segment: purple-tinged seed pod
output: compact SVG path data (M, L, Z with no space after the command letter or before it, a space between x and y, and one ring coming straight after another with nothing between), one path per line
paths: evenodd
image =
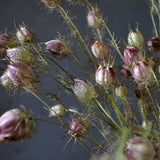
M22 47L17 47L9 49L7 51L7 56L11 62L15 62L19 61L24 63L29 64L32 62L33 58L33 54L28 50Z
M102 14L97 10L92 10L94 11L90 11L87 16L88 25L91 27L96 28L100 27L102 23L101 24L101 20Z
M32 42L34 37L32 33L24 27L19 27L21 28L17 30L16 34L17 38L21 44L27 43L31 43Z
M94 56L99 59L107 57L107 56L109 52L109 50L107 46L97 40L96 40L92 46L91 44L91 49Z
M141 137L136 137L132 139L128 142L127 141L127 146L125 152L126 157L127 155L128 160L153 160L155 153L152 143L147 139L145 139Z
M137 63L133 64L132 71L132 77L138 82L147 83L150 78L152 74L150 73L152 73L152 69L150 65L145 61L140 61Z
M30 114L25 111L26 110L16 108L14 109L12 109L4 113L0 118L0 142L9 141L18 141L25 138L30 135L31 132L33 128L34 124L34 122Z
M85 135L87 133L88 129L88 123L86 119L87 118L80 117L79 118L72 120L72 121L69 128L68 133L70 135L75 138L78 138Z
M58 40L53 40L49 41L45 43L46 49L50 51L53 55L60 55L58 56L64 55L64 56L69 54L69 50L68 50L67 46L64 41Z
M97 95L94 87L89 81L85 80L75 79L73 84L72 85L72 90L74 94L80 102L87 104L88 103L92 102L93 99L97 97Z
M5 72L7 75L9 79L10 79L14 86L22 86L22 87L31 85L32 84L34 79L33 72L30 66L28 66L24 63L20 62L13 62L15 63L11 63L8 67Z
M141 51L137 48L133 46L127 46L124 52L124 58L127 64L131 66L132 66L133 63L137 63L138 61L143 60L143 55Z
M98 84L104 87L107 87L114 84L116 80L116 75L114 70L113 67L107 64L103 66L101 65L99 66L95 74L95 79Z
M160 38L156 37L155 37L151 38L151 39L147 41L147 45L149 49L150 50L156 52L160 51Z
M7 48L11 48L17 46L17 45L16 41L13 39L14 38L6 34L0 34L0 51L1 53L5 53Z

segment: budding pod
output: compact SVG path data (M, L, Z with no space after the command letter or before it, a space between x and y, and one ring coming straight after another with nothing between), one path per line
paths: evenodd
M50 116L57 117L63 116L65 114L66 110L64 106L60 104L59 104L52 106L50 110Z
M75 138L78 138L85 135L87 133L88 129L88 123L86 119L87 118L80 117L79 118L72 120L72 121L69 128L68 133L70 135Z
M13 84L11 80L5 72L0 78L0 81L3 86L7 88L13 87Z
M116 79L116 75L114 69L109 65L108 64L104 65L105 66L100 65L95 74L95 79L98 84L102 86L106 87L110 85L113 85L115 83Z
M31 132L33 128L34 124L34 122L30 114L25 111L21 109L15 108L16 109L12 109L4 113L0 118L0 142L9 141L18 141L25 138L30 135Z
M1 77L1 84L5 86L3 87L10 87L12 83L13 86L22 86L22 87L31 85L33 82L33 77L34 79L33 73L31 68L25 64L21 62L13 62L15 63L11 63L8 67L4 73Z
M143 56L141 51L137 48L133 46L127 46L124 52L124 58L126 62L128 65L132 66L133 63L137 63L139 61L143 59Z
M128 66L124 65L123 65L121 69L121 71L122 75L123 75L127 78L129 78L131 75L131 73L129 69L128 70Z
M20 27L22 28L18 29L16 34L17 38L18 39L20 43L24 44L25 43L31 43L33 41L33 37L34 38L32 33L24 27Z
M116 87L115 92L118 97L122 97L122 98L127 96L128 94L128 90L126 86L124 85L118 85L120 86Z
M144 48L145 44L145 41L143 36L141 32L139 31L131 31L128 35L128 43L130 46L134 46L140 49Z
M0 34L0 52L3 53L5 52L7 48L9 48L17 46L17 44L15 40L13 39L14 38L6 34Z
M151 38L151 39L147 41L147 45L150 50L156 52L160 51L160 38L156 37L155 37Z
M57 0L41 0L42 3L45 3L43 4L49 7L56 7L57 3L58 3Z
M91 44L91 49L94 56L99 59L104 58L108 55L109 51L108 47L102 43L97 40L96 40L92 46Z
M132 68L132 75L134 79L138 82L146 83L150 78L152 74L150 73L152 73L152 69L150 65L145 61L139 61L139 62L134 64Z
M85 80L75 79L73 84L72 85L72 90L74 94L80 102L85 103L85 104L90 103L93 99L97 97L96 92L94 87L89 81Z
M46 49L50 51L53 55L61 55L59 56L64 55L68 55L69 52L67 51L69 51L67 47L67 46L64 41L58 40L53 40L49 41L45 43L46 47Z
M101 18L102 16L100 12L96 10L92 10L94 11L90 11L87 16L88 25L89 25L90 27L97 28L101 26Z
M9 49L7 51L7 56L11 62L16 62L18 61L26 63L26 64L30 64L32 62L33 58L33 54L29 51L26 49L22 47L17 47Z
M127 146L125 152L126 155L129 160L153 160L155 153L152 143L147 139L145 139L141 137L136 137L132 139L128 142L127 141Z

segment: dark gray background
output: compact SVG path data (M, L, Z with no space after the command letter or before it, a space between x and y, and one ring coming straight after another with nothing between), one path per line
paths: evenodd
M63 148L69 138L69 137L62 140L60 139L67 133L59 127L50 124L42 123L38 123L34 132L31 137L27 139L22 142L6 143L0 143L0 159L3 160L71 160L75 160L89 159L89 154L77 142L75 146L72 140L64 151ZM0 30L2 33L6 31L11 32L15 32L15 23L17 27L24 22L42 41L46 41L52 39L56 37L58 32L62 34L62 35L66 35L66 27L63 22L62 18L58 17L56 12L49 14L48 12L38 0L0 0ZM98 3L101 10L100 10L106 18L108 22L109 27L118 39L127 37L128 31L128 23L135 27L137 22L139 23L139 28L145 36L145 37L149 37L152 33L152 25L149 14L149 8L145 0L99 0ZM28 110L32 110L35 116L39 116L39 115L43 117L48 116L46 111L43 111L43 105L34 98L28 94L26 95L19 92L15 95L8 95L11 94L2 87L0 87L0 112L1 114L7 110L12 108L17 107L22 103ZM83 7L76 6L70 7L72 11L71 17L79 14L79 17L77 16L76 24L78 25L81 32L86 32L87 28L86 21L86 16L87 12ZM51 84L45 83L49 81L46 77L42 77L42 84L47 87L54 84L50 83Z

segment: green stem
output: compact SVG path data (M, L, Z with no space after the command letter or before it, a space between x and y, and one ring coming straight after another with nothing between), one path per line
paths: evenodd
M42 121L48 123L58 125L64 127L64 125L60 123L47 120L37 117L35 117L32 119Z
M131 112L135 119L138 125L140 125L140 124L136 115L132 109L132 108L129 103L126 97L124 99Z
M158 33L155 22L154 17L152 11L151 13L151 17L154 29L155 35L157 37L158 37Z
M155 117L158 123L159 120L159 114L156 108L156 105L154 101L150 92L150 91L146 85L146 89L149 95L151 101L153 105L154 109L154 110Z
M90 77L94 78L95 76L94 77L93 73L91 73L88 69L80 59L76 53L74 51L73 53L74 55L77 60L82 66L90 76Z
M122 127L123 125L121 118L122 118L124 123L125 123L126 126L128 126L128 124L125 118L121 112L118 106L112 97L107 90L106 88L105 90L105 94L106 92L107 96L111 102L113 106L115 111L120 123L121 123Z
M47 56L47 58L59 67L71 80L73 80L73 76L72 76L60 65L53 59ZM52 67L50 66L50 68L54 68Z
M78 118L71 112L70 111L67 107L65 107L65 106L59 99L59 103L62 104L67 110L68 111L69 111L72 116L76 119ZM99 145L101 145L100 141L88 130L88 133L96 140ZM40 101L46 105L47 105L44 101L32 92L32 94L36 96ZM42 88L39 88L46 92L49 94L50 95L53 95L50 93L51 94L48 93L49 92ZM82 123L81 125L84 127L85 127ZM50 108L50 107L49 106L49 108ZM87 129L87 128L86 127L86 129Z
M58 78L53 77L47 70L43 69L43 67L36 62L35 62L38 67L44 72L48 75L54 80L58 83L63 87L69 91L71 90L68 88L62 83L58 80L56 79Z
M102 44L103 40L100 29L98 28L96 28L99 39Z
M124 58L121 52L120 51L118 46L110 30L106 24L104 19L101 17L102 24L103 24L107 32L111 38L115 49L116 49L124 63L128 66L128 65L124 59ZM91 5L92 4L87 1L89 0L85 0L85 1L87 4L88 5L92 8L95 8Z
M112 124L113 122L115 126L119 129L120 129L119 125L118 125L110 115L111 114L108 114L104 108L102 106L96 98L95 100L96 102L101 109L105 114L112 122Z
M35 97L41 102L50 110L51 108L46 102L39 97L39 96L29 89L25 87L23 87L26 91L30 93ZM67 127L67 126L62 119L58 116L57 117L63 125Z
M86 53L86 55L91 62L93 62L93 58L92 54L87 45L85 41L79 31L70 18L63 8L59 5L57 6L59 7L57 7L60 12L67 23L67 24L71 24L70 25L73 29L73 33L76 33L80 39L82 43L86 49L90 56L90 58Z

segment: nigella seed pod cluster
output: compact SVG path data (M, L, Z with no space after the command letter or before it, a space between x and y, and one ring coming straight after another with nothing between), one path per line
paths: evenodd
M138 62L134 64L133 63L132 71L132 75L134 79L138 82L147 83L150 78L152 74L152 69L150 65L145 61L140 61Z
M100 27L101 25L101 20L102 16L100 12L97 10L92 10L94 11L90 11L87 16L88 25L91 27L96 28Z
M33 82L34 77L33 74L31 67L26 65L25 63L19 62L13 62L15 63L11 63L8 67L4 73L1 77L1 84L5 87L10 87L12 83L13 86L21 86L23 87L31 85Z
M33 41L33 37L34 38L32 33L24 27L20 27L20 29L18 29L16 34L17 38L18 39L20 43L24 44L25 43L31 43Z
M19 61L24 63L29 64L32 62L33 58L33 57L32 53L23 47L17 47L9 49L7 51L7 56L11 62L15 62Z
M0 118L0 142L9 141L17 141L25 138L30 135L30 134L33 129L34 125L33 117L32 119L31 115L24 110L23 109L15 108L16 109L12 109L4 113Z
M96 58L101 59L107 57L107 56L109 52L109 50L107 46L97 40L96 40L92 46L91 44L91 49L93 54Z
M134 46L140 49L144 48L145 44L145 41L143 36L141 32L139 31L131 31L128 35L128 43L130 46Z
M95 74L95 79L98 84L104 87L107 87L114 84L116 80L116 75L114 70L113 67L107 64L105 65L100 65L97 70Z
M45 43L46 49L50 51L53 55L61 55L59 56L64 55L65 56L69 54L69 51L65 42L60 40L53 40L49 41Z
M132 66L133 63L137 63L139 61L143 59L143 55L141 51L137 48L134 46L127 46L124 52L124 58L127 64L131 66Z
M57 105L52 106L50 110L50 116L56 117L60 117L64 115L66 111L65 107L61 104L57 104Z
M77 98L79 101L85 104L87 104L91 102L93 102L91 101L97 97L97 95L94 87L89 81L85 80L75 79L73 84L72 85L72 89L73 93Z
M3 53L5 52L7 48L9 48L17 46L17 44L15 40L13 39L14 38L6 34L0 34L0 52Z
M150 50L156 52L160 51L160 38L156 37L155 37L151 38L151 39L147 41L147 45Z
M78 138L85 135L87 133L88 129L88 123L86 119L87 118L81 117L78 118L73 120L72 121L69 128L68 133L70 135L75 138Z
M128 142L127 141L127 145L125 153L128 159L131 160L153 160L155 153L152 143L147 139L145 139L141 137L136 137L132 139Z

